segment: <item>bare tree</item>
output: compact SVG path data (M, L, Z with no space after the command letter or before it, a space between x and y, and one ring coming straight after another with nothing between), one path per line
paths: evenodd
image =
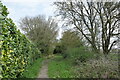
M107 2L103 3L103 2L100 3L101 2L97 3L97 6L93 8L97 11L97 12L99 16L99 18L101 29L101 33L102 45L103 53L107 55L110 51L114 45L116 45L117 42L118 44L118 40L117 36L119 36L120 34L118 31L119 27L119 23L120 25L119 21L120 17L119 19L120 14L118 10L120 7L119 2L115 3L116 2Z
M114 36L119 35L118 30L117 32L118 20L118 13L119 3L117 2L106 2L104 3L100 2L94 3L96 2L82 2L79 0L75 0L74 2L66 0L65 2L55 2L54 4L57 6L58 10L58 15L59 15L65 20L67 24L73 24L78 31L79 29L79 31L91 45L93 49L96 53L100 53L100 48L101 46L104 54L108 54L111 49L115 44L117 42L117 38L114 38L115 42L114 40L111 44L111 40Z

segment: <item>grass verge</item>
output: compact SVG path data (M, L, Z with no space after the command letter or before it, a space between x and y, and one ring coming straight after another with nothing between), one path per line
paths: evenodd
M27 69L27 71L23 73L23 76L26 78L37 78L39 72L42 65L41 62L42 64L43 58L40 58L36 60L33 64L28 66Z

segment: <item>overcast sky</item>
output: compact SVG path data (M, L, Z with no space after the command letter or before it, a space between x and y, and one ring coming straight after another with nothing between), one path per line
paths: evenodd
M53 2L57 0L2 0L3 3L7 6L8 10L10 13L9 12L9 17L13 19L16 24L18 22L20 18L22 18L26 16L32 16L41 15L39 14L44 15L47 17L50 16L54 16L54 13L55 9L53 5Z
M55 14L54 13L56 9L55 10L55 6L53 6L53 2L58 1L58 0L1 0L3 3L8 9L9 13L8 17L12 18L12 19L18 27L18 23L20 19L25 17L26 16L34 16L41 15L45 15L47 19L49 16L54 16ZM59 39L61 36L61 28L59 31ZM60 1L62 0L59 0ZM60 27L60 24L59 25Z

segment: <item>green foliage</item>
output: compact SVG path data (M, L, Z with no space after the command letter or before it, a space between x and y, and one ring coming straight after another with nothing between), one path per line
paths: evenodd
M90 59L83 63L84 62L80 63L78 64L80 65L75 65L71 64L75 61L71 60L70 59L72 58L64 59L63 60L62 56L57 56L49 63L48 68L48 74L50 78L106 78L104 79L109 78L107 79L111 78L115 79L119 78L118 79L120 78L119 76L119 72L118 57L117 54L113 54L115 55L111 54L114 56L109 55L108 59L103 58L104 54L103 56L101 55L99 59ZM117 58L115 58L116 56Z
M66 57L72 60L77 64L82 63L80 62L85 62L90 59L93 58L94 58L94 53L91 52L85 49L85 47L81 47L77 48L71 48L67 49L64 55L64 56L68 56Z
M73 78L72 69L70 62L66 61L64 61L66 60L61 57L63 56L56 56L55 59L54 59L49 63L48 68L48 74L50 78Z
M60 53L64 55L67 55L65 54L64 54L66 50L70 48L74 48L79 47L83 45L83 43L78 35L79 33L76 31L68 30L64 32L62 37L60 41L59 42L58 41L54 50L54 53Z
M63 54L65 50L65 49L64 45L62 45L59 43L58 43L55 48L53 54Z
M31 17L27 17L23 18L20 22L20 26L21 28L32 42L34 42L34 44L36 44L38 48L41 52L42 53L46 55L50 54L51 53L52 53L54 47L54 43L57 35L57 23L52 18L48 18L46 21L46 18L43 16L39 15L40 16Z
M33 44L18 30L17 29L15 25L11 19L7 18L7 13L8 15L7 8L5 6L4 7L0 1L0 16L3 16L1 17L0 18L0 71L1 69L0 74L0 78L15 78L20 77L25 70L27 68L25 68L28 64L32 64L36 59L40 57L40 53L39 51L34 44Z
M61 39L61 44L65 46L66 50L67 48L80 47L82 44L80 37L77 35L79 35L77 31L68 30L63 33L63 37Z
M36 78L40 70L39 69L41 68L42 64L39 63L42 63L43 59L44 58L40 58L36 60L33 64L28 66L27 69L27 71L23 72L23 77L26 78Z

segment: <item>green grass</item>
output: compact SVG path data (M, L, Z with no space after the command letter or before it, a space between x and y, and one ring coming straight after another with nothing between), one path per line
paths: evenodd
M48 66L48 76L51 78L72 78L73 77L72 70L72 66L71 66L70 62L69 62L65 59L62 58L62 56L57 56L52 60L51 61Z
M105 59L103 54L103 56L101 55L99 59L92 58L88 60L85 62L80 62L80 64L76 65L72 63L75 62L70 59L72 58L64 59L63 58L63 57L59 55L60 56L55 55L57 56L52 60L51 61L48 66L48 74L50 78L108 78L106 77L111 78L116 78L120 77L118 75L119 70L118 72L118 54L109 54L108 57L108 59Z
M27 69L27 71L23 73L23 76L26 78L37 78L39 72L42 65L41 62L42 64L43 58L40 58L36 60L33 64L28 66Z

